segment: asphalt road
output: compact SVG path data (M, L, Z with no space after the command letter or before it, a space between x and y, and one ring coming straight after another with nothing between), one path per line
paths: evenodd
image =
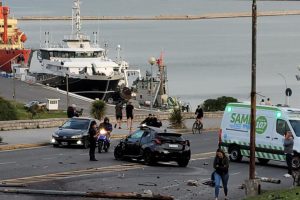
M209 133L193 135L191 134L183 136L191 141L191 147L193 156L187 168L180 168L174 163L161 163L156 166L145 166L141 163L137 162L116 161L113 157L113 147L108 153L96 154L98 162L89 162L88 150L77 148L54 148L50 146L32 149L0 152L0 179L9 183L21 183L26 184L26 189L65 190L98 192L107 191L130 192L142 192L146 190L150 190L155 193L174 196L176 200L197 199L213 199L214 188L201 184L205 181L210 179L210 175L213 170L212 165L213 159L217 145L217 132L211 132ZM271 162L271 164L264 166L258 164L256 167L256 172L258 176L278 178L282 181L279 185L267 183L262 183L262 189L268 189L287 188L292 186L292 179L283 177L287 170L284 163L276 162ZM243 199L245 191L238 188L248 177L248 160L244 159L243 163L230 163L229 195L230 199ZM49 197L44 197L36 195L26 195L4 194L0 194L0 199L11 199L34 200L43 198L44 200L61 199L81 199L83 198ZM187 186L187 180L194 180L198 181L198 186ZM116 143L118 141L113 141L112 148ZM23 177L29 177L24 179L19 179ZM220 196L223 197L222 191Z

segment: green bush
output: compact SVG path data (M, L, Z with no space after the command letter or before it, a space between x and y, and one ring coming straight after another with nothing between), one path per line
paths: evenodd
M15 106L10 103L10 102L6 100L1 97L0 98L0 121L12 120L16 120L18 119L17 114L17 110Z
M181 127L179 128L183 127L183 118L182 114L181 109L177 108L176 110L176 108L174 109L173 110L169 118L170 121L173 127Z
M100 100L97 100L92 103L91 108L90 114L96 119L100 120L104 117L106 109L106 103L104 101Z
M227 104L229 103L238 102L238 100L232 97L229 97L223 96L216 99L209 99L205 100L202 107L203 107L203 110L207 112L212 111L224 111Z

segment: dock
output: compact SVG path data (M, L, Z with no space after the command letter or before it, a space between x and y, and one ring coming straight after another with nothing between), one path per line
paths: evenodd
M253 13L249 12L236 12L234 13L211 13L196 15L170 15L148 16L82 16L81 19L84 20L203 20L207 19L230 18L234 18L251 17ZM38 20L72 20L71 16L25 16L17 18L19 20L28 21L33 20L31 21ZM266 11L258 12L258 16L260 17L277 16L300 15L300 10L291 10L287 11Z

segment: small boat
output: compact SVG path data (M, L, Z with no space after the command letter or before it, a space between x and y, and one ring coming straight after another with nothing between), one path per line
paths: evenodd
M27 65L30 57L31 50L24 48L24 44L27 38L24 32L20 31L17 25L17 20L9 16L10 12L10 8L7 6L3 6L2 1L0 0L0 70L9 73L13 72L12 65L18 63L23 65Z
M128 63L122 60L113 61L107 57L107 52L106 48L101 48L96 41L91 42L90 37L82 33L81 32L80 7L80 0L74 0L74 4L72 12L72 34L63 38L63 45L51 45L49 42L49 33L45 32L46 41L45 46L39 49L37 53L38 59L41 65L41 68L38 73L31 71L30 72L35 75L37 82L78 94L89 98L106 100L119 89L119 85L124 78L124 71L129 67ZM121 48L118 45L118 55Z

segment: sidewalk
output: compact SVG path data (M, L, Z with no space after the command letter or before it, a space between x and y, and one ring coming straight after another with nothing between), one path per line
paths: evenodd
M2 144L0 142L0 151L7 150L23 148L29 148L48 145L50 144L51 137L54 132L58 128L45 128L41 129L28 129L20 130L4 131L0 131L0 135L3 139ZM204 129L209 130L215 130L219 128L221 119L207 118L209 119L204 119ZM130 132L127 128L126 123L122 123L122 129L113 129L112 138L119 139L130 133ZM174 131L184 133L190 133L193 122L194 124L194 119L189 119L184 121L187 129L175 130L169 129L167 130ZM170 125L168 121L163 121L163 125L162 128L166 128ZM139 126L139 122L133 122L133 131Z

